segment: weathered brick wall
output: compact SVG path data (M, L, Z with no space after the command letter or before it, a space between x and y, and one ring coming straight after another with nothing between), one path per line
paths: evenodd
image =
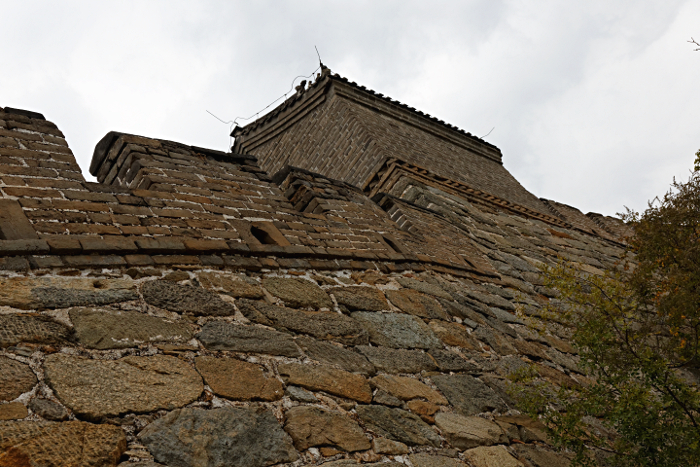
M576 352L566 341L569 330L541 319L539 310L554 296L541 282L538 267L564 256L592 275L613 267L625 248L606 230L600 234L568 211L573 227L565 228L501 208L498 203L474 204L441 186L415 179L391 185L396 191L369 199L358 187L292 167L271 177L252 159L150 138L111 134L98 145L91 169L102 183L85 183L58 130L37 114L0 112L0 433L0 466L141 466L391 465L420 467L567 466L569 458L552 450L540 424L520 415L506 390L508 373L532 364L544 379L556 385L588 384L589 380L578 366ZM625 228L604 217L594 223L621 231Z
M426 167L443 176L464 182L472 187L543 213L549 212L539 199L527 191L502 165L500 150L476 138L448 129L384 99L350 84L336 76L328 76L321 79L306 91L308 98L294 96L289 104L283 104L280 111L236 131L236 150L255 155L265 170L272 172L279 170L286 164L304 168L362 188L387 158L395 158ZM312 110L308 109L307 100L315 102Z

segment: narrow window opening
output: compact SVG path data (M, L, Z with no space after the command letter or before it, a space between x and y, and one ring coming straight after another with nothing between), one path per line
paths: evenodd
M269 245L278 245L278 244L269 233L262 229L254 226L251 226L250 230L252 235L262 244Z
M397 253L401 253L401 249L399 248L395 242L385 236L381 237L383 238L385 242L393 251Z

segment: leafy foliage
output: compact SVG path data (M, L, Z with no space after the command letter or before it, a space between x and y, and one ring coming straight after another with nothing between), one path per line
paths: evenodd
M696 170L686 183L674 182L670 191L661 199L655 199L643 214L630 211L623 215L624 220L634 227L635 235L628 239L628 253L618 269L599 276L584 273L565 260L543 269L547 285L560 293L559 300L551 300L544 317L563 324L572 330L572 343L579 353L581 366L595 380L591 384L570 388L558 388L542 383L534 370L523 371L513 377L519 383L511 388L523 410L535 417L540 416L549 428L549 433L556 446L572 450L576 455L573 465L595 465L593 452L610 454L610 463L621 466L700 466L700 354L700 173Z

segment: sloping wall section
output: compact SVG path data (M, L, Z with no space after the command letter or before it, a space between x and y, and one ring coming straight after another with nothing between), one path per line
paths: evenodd
M614 267L624 249L625 226L613 219L583 214L568 206L532 199L518 190L493 193L467 178L452 181L442 168L407 169L391 179L383 162L357 173L326 173L332 165L294 168L266 153L261 169L253 151L230 154L149 138L110 132L96 147L91 170L101 183L86 183L60 131L38 113L0 108L0 466L189 466L350 465L566 467L568 456L553 452L541 425L519 414L505 389L509 372L533 364L543 378L557 385L588 384L564 328L540 319L538 310L554 297L541 281L538 266L566 257L593 275ZM365 118L362 127L323 130L328 137L381 144L378 130ZM480 160L501 168L499 151L465 135ZM337 97L329 107L315 106L313 113L353 111ZM307 147L293 151L339 157L318 139L319 149ZM541 335L530 330L528 322L547 329ZM371 161L382 159L367 149ZM289 137L283 128L279 141Z

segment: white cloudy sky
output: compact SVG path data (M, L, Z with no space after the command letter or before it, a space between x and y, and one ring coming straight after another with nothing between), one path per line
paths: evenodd
M288 90L294 77L311 73L317 67L316 44L326 65L335 72L481 136L495 128L486 140L502 148L505 166L534 194L570 204L583 210L613 215L625 205L641 210L649 199L665 191L674 176L686 178L700 144L700 56L687 41L692 35L700 40L700 0L506 1L287 1L113 1L53 2L0 0L3 39L0 51L0 105L40 111L61 127L86 174L94 146L107 131L116 130L223 150L228 149L228 128L206 113L206 109L226 120L254 114Z

